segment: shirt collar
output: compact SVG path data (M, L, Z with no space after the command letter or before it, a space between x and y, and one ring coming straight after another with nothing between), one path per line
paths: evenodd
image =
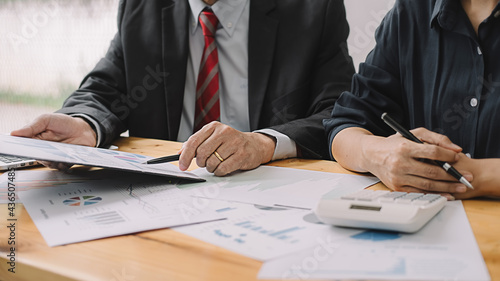
M211 8L218 19L220 24L227 33L232 36L240 19L246 5L249 0L218 0ZM191 8L192 16L190 22L193 25L192 32L194 34L199 25L199 15L205 8L210 6L206 5L202 0L188 0Z
M434 6L434 7L431 18L430 27L432 28L434 25L438 15L442 8L444 0L437 0Z
M450 30L455 26L457 20L458 12L459 5L461 5L459 1L455 0L437 0L434 7L431 19L430 26L432 28L439 24L439 26L445 29Z
M454 0L437 0L434 7L431 19L430 26L432 29L437 23L444 29L450 30L454 27L457 22L458 14L459 9L462 9L460 1ZM500 18L500 1L495 8L490 16L491 17Z

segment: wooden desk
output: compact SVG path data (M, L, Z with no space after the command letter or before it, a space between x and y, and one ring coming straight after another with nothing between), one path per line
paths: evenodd
M39 281L70 280L96 280L123 281L156 280L218 280L256 280L261 262L234 253L219 247L206 243L169 229L159 230L49 248L22 205L16 207L17 220L16 237L16 274L7 272L7 257L9 246L7 240L9 233L5 226L7 214L7 205L0 205L0 280L35 280ZM469 200L464 202L465 209L481 251L488 267L492 280L500 280L500 205L500 201L490 200ZM132 138L121 138L116 143L120 150L157 157L174 153L180 149L180 143ZM274 163L270 165L337 173L350 173L334 162L291 159ZM385 188L381 183L373 187L381 190Z

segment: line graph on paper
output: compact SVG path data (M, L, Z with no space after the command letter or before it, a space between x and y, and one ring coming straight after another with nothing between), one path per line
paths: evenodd
M159 213L159 209L153 205L142 199L142 197L153 193L150 190L146 189L140 189L136 188L135 191L132 184L131 184L126 188L126 192L128 192L128 196L129 196L134 199L137 200L137 205L141 207L146 213L151 214L157 214Z
M19 193L26 209L30 215L49 246L54 246L124 234L201 222L218 220L225 218L214 211L208 210L197 213L191 213L187 218L178 206L186 206L192 201L192 197L180 190L163 178L141 177L127 177L103 179L69 184L57 187L42 189L35 189Z

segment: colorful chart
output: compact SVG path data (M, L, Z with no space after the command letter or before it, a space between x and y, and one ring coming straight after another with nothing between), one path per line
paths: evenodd
M382 231L368 230L370 231L365 231L361 233L351 236L351 238L359 240L367 240L376 242L389 240L393 240L398 239L402 237L400 233L387 231Z
M129 153L116 151L110 150L99 150L97 151L104 154L113 155L114 158L126 161L133 163L143 163L147 157L142 155Z
M102 199L101 197L91 196L76 196L63 201L64 204L70 206L83 206L92 205L100 202Z

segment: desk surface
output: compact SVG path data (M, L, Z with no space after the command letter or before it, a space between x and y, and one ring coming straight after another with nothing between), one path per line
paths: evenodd
M7 205L0 205L0 280L107 280L126 281L143 280L257 280L257 274L262 263L185 235L169 229L150 231L51 248L47 245L22 204L16 207L17 220L16 237L16 274L7 272L7 251L10 247L7 243L8 233L5 225L7 214ZM492 280L500 280L500 201L482 199L464 201L464 206L478 244L485 260ZM180 148L180 143L134 138L121 138L115 143L121 150L141 154L157 157L176 153ZM331 161L322 161L291 159L270 164L276 166L338 173L350 173ZM380 190L385 188L381 183L373 187Z

